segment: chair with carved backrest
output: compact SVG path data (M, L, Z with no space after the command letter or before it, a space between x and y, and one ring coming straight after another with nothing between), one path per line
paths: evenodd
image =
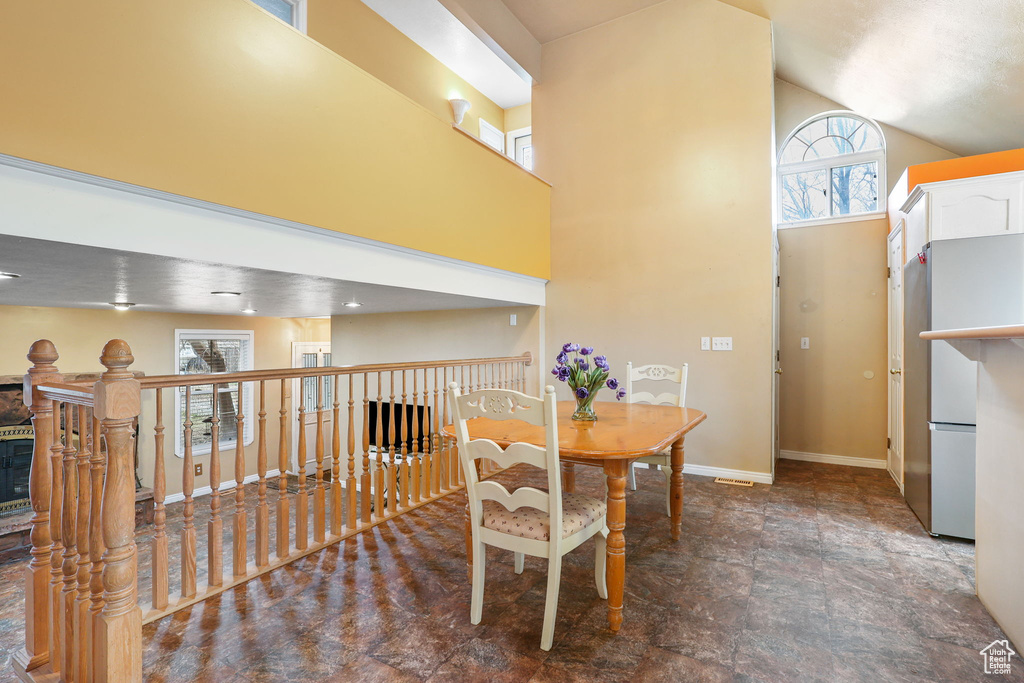
M484 390L462 395L457 384L451 383L449 393L460 459L465 473L472 534L472 572L471 623L481 622L485 573L485 544L514 552L515 573L523 572L524 554L548 559L548 581L541 644L543 650L551 649L557 607L562 557L592 537L596 538L595 578L599 597L607 598L605 570L607 527L605 502L582 494L562 493L559 463L556 406L553 386L546 387L544 398L538 398L507 390ZM545 428L545 447L515 442L504 449L489 439L470 439L467 421L474 418L497 420L518 420ZM527 464L547 472L547 491L525 486L510 492L496 481L480 481L475 462L481 459L488 459L506 468L516 464ZM560 529L560 533L550 533L550 529Z
M633 368L632 362L627 362L626 399L628 403L644 403L656 405L669 405L685 407L688 364L684 363L680 368L663 365L647 365ZM670 453L666 452L637 459L630 467L628 477L631 490L636 490L636 485L634 468L641 463L660 468L666 479L666 513L671 517L671 493L670 489L671 467ZM670 382L670 391L660 393L656 395L652 392L634 390L634 382Z

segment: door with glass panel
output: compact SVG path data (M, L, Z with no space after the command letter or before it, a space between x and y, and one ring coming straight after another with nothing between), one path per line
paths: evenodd
M299 429L305 430L306 449L305 453L307 474L315 473L317 423L318 405L323 407L323 435L326 460L330 453L330 440L333 430L334 377L316 378L316 376L292 380L291 395L291 412L294 422L291 440L292 448L291 467L293 473L297 472L299 464L298 441ZM315 368L326 367L332 365L331 348L330 342L292 342L292 366L296 368ZM300 406L303 410L300 417Z

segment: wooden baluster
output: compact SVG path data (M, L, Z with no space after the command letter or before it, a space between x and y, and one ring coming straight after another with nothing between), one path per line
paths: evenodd
M74 652L77 646L77 640L74 628L74 602L77 592L77 492L77 465L76 460L77 450L74 445L74 421L75 413L72 404L64 403L65 437L63 453L64 487L61 534L64 547L62 558L63 585L61 590L59 607L62 633L61 638L63 644L61 669L66 680L73 681L75 669Z
M90 628L89 659L90 670L88 680L97 680L96 663L99 658L96 653L98 621L103 607L103 555L106 550L103 539L101 506L106 464L105 449L101 423L93 410L92 419L93 449L90 461L91 487L90 534L90 553L91 567L89 588L90 592L89 619Z
M431 394L431 401L424 401L430 408L429 412L425 407L427 414L427 426L430 431L428 438L433 475L432 486L432 491L435 495L440 493L441 489L445 486L439 453L438 442L438 419L437 406L438 398L439 368L435 367L433 373L433 388Z
M211 500L210 504L211 516L208 522L208 585L216 587L223 585L223 521L221 515L220 471L220 452L219 447L220 437L219 384L214 384L212 396L211 433L211 456L209 476L211 491Z
M412 413L413 424L411 429L413 451L412 474L412 499L414 503L419 503L422 499L423 480L429 481L429 463L422 459L422 450L420 441L421 425L421 417L419 411L419 405L417 375L415 367L412 371L413 376ZM429 497L429 486L427 493Z
M89 615L91 566L90 546L91 482L89 469L92 450L95 446L96 435L91 429L92 423L91 411L80 405L78 409L80 440L77 467L78 491L77 532L76 530L78 555L77 574L77 591L74 604L74 631L77 635L77 646L74 650L74 679L83 682L88 680L91 662L91 637L92 627Z
M316 426L317 432L315 440L315 454L316 464L314 486L314 542L323 543L326 537L326 502L323 477L325 448L324 441L323 377L318 375L315 379L317 387Z
M305 391L304 382L301 378L299 382L298 435L298 446L297 450L298 466L298 491L296 505L296 549L305 550L308 546L308 498L306 468L307 452L305 416Z
M406 389L407 374L404 368L401 372L402 385L401 402L401 417L395 420L400 427L400 437L395 437L401 439L400 445L401 461L399 472L401 478L399 486L399 497L398 504L402 507L408 507L411 489L414 484L410 479L410 469L408 444L409 432L408 405Z
M348 430L348 437L347 441L348 451L348 474L345 487L347 510L347 525L350 530L357 527L357 497L355 481L355 437L354 414L354 376L349 373Z
M233 523L233 576L237 578L247 575L247 513L245 507L245 490L244 486L245 470L244 425L245 416L243 403L244 389L244 383L238 381L238 398L236 414L235 489L235 511Z
M59 433L59 414L53 413L53 402L43 399L35 388L40 384L63 381L54 364L59 357L53 344L48 340L39 340L31 345L27 358L33 364L24 377L23 403L31 410L34 436L32 460L29 477L29 495L33 513L31 520L31 559L25 572L25 647L13 656L14 667L21 674L35 669L47 663L51 655L50 589L49 584L50 560L53 541L51 533L51 494L52 474L50 454L54 433Z
M257 567L262 569L269 564L269 510L267 500L267 466L266 391L265 380L261 380L259 384L260 402L258 417L258 450L257 459L258 481L255 529L255 562Z
M197 532L195 526L194 482L195 470L193 451L191 399L192 395L192 386L185 386L185 417L183 425L183 445L184 453L182 479L183 485L183 527L181 533L181 597L190 598L196 595L197 553Z
M151 543L152 569L152 607L156 610L167 608L169 588L168 541L166 533L166 509L165 505L166 481L164 454L165 427L163 421L163 389L157 388L155 394L154 457L154 475L153 484L154 506L154 534Z
M369 428L369 400L368 379L369 373L364 373L363 404L363 453L360 480L362 499L361 504L362 508L361 519L362 523L369 523L370 519L371 495L371 483L369 448L370 439Z
M382 378L382 371L377 372L377 385L378 389L377 402L376 439L376 469L374 475L374 516L379 518L385 515L383 500L384 473L383 466L383 437L385 433L383 425Z
M446 453L449 466L449 474L453 488L459 486L461 482L457 451L455 450L453 438L445 437ZM443 415L443 424L448 425L450 421L449 403L447 387L448 383L447 370L446 368L445 386L442 391ZM453 365L451 381L455 381L456 369ZM460 380L464 369L459 368Z
M62 584L63 543L62 538L62 514L64 494L64 476L62 462L63 447L62 436L70 431L70 426L62 423L62 413L59 401L52 401L55 422L50 457L51 465L50 532L52 540L50 560L50 588L49 599L51 668L55 671L61 671L63 663L62 618L60 595Z
M287 488L288 471L287 416L287 379L281 379L280 392L280 411L278 463L279 467L276 531L276 555L279 560L287 558L290 554L290 506Z
M334 375L333 406L332 462L331 490L331 534L336 536L341 534L344 520L342 494L340 457L341 453L340 408L339 388L340 389L339 375ZM348 414L349 448L350 458L352 450L352 397L351 374L349 380L349 410Z
M140 385L127 368L134 360L128 344L122 340L111 340L104 348L100 361L107 369L95 386L95 412L102 422L107 451L107 469L101 507L101 520L105 547L103 572L104 602L95 636L97 641L95 667L97 682L142 680L141 634L141 611L135 599L137 576L137 555L134 534L135 483L133 421L140 413Z
M389 371L390 379L390 407L388 432L389 436L388 457L389 466L388 473L389 478L388 495L388 509L390 513L396 512L398 501L398 477L396 451L396 422L395 399L395 370Z

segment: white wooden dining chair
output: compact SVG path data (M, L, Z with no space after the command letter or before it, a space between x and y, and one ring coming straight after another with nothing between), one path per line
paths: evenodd
M646 365L633 368L632 362L627 362L626 385L626 399L628 403L644 403L656 405L670 405L685 407L688 366L685 362L680 368L663 365ZM660 468L666 479L666 513L671 517L671 461L670 452L667 451L656 455L640 458L633 462L628 472L628 482L631 490L636 490L635 467L641 464ZM642 381L665 382L676 385L667 387L669 391L656 394L648 391L636 391L633 383Z
M549 650L552 645L559 590L562 557L592 537L596 538L595 577L599 597L607 598L605 566L607 530L605 501L580 494L562 493L559 463L556 406L553 386L546 387L544 398L538 398L507 390L482 390L462 396L457 384L451 383L448 390L453 414L459 456L466 476L466 489L469 500L472 540L472 573L471 622L478 625L481 621L485 578L485 546L489 545L514 552L515 573L522 573L525 554L548 559L548 576L541 649ZM474 418L497 420L519 420L545 428L545 447L515 442L504 449L489 439L470 439L467 421ZM496 481L480 481L475 464L479 459L488 459L505 468L522 463L547 471L547 491L529 487L520 487L511 492Z

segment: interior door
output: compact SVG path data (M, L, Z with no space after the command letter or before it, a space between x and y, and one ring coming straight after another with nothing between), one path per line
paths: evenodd
M888 470L902 492L904 484L903 451L903 298L902 286L903 244L902 238L904 222L901 220L896 229L890 233L888 240L888 252L889 274L888 298L889 390L888 446L887 461Z
M305 410L301 427L306 433L306 447L307 473L314 471L316 455L315 447L316 438L318 389L318 378L304 378L292 380L291 414L294 420L298 421L299 407L303 406ZM330 342L292 342L292 368L314 368L332 365ZM333 379L323 378L322 383L322 404L324 408L324 428L325 450L333 428ZM298 428L292 431L292 472L298 471Z
M781 375L782 371L780 345L780 287L781 283L780 270L780 246L776 232L773 238L773 272L774 278L773 301L773 353L774 365L772 406L773 404L772 436L773 452L771 470L773 481L775 474L775 466L780 454L780 415L779 411Z

